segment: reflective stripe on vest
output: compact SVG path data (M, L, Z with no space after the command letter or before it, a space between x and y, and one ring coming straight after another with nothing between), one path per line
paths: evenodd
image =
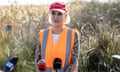
M72 30L70 29L68 29L67 39L66 52L65 64L64 68L68 65L68 61L70 53L70 44L71 40Z
M47 42L49 29L46 29L43 36L42 46L41 51L41 55L42 59L45 59L45 57L46 45Z
M68 61L70 53L70 44L71 40L72 30L70 29L68 29L67 38L66 48L66 52L65 61L64 68L68 65ZM42 59L45 59L46 46L48 38L49 29L46 29L44 32L42 44L41 51L41 55ZM51 68L47 68L46 72L52 72L52 69ZM62 68L61 71L62 72L65 70Z

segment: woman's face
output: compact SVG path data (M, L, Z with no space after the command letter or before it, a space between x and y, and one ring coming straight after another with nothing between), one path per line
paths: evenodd
M65 23L64 22L66 16L65 13L64 13L57 11L51 11L51 17L52 25L57 26L61 26Z

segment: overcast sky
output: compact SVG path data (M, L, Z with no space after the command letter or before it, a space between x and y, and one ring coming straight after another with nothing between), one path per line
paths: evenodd
M17 4L17 5L31 5L32 4L32 5L48 4L55 1L62 1L62 2L65 2L65 3L72 0L0 0L0 5L10 5L13 4L14 5L14 4ZM110 0L99 0L100 2L106 2ZM91 1L91 0L81 0L81 1ZM78 0L75 1L78 1ZM79 0L80 1L80 0ZM16 2L16 3L15 3Z

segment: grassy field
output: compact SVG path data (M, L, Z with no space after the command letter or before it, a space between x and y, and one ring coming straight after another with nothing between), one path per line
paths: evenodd
M112 3L111 2L107 3L99 3L94 1L92 2L87 3L83 2L77 2L69 3L67 4L70 16L71 16L71 22L68 26L72 28L77 28L81 34L80 41L80 51L79 68L79 72L88 72L86 66L87 68L89 52L90 52L97 49L98 53L101 48L103 51L103 53L98 54L99 57L100 55L102 59L101 62L102 62L109 66L112 64L111 59L111 55L116 54L120 54L120 2ZM36 40L37 42L38 31L43 28L45 28L49 25L48 22L48 6L14 6L10 5L12 6L0 6L0 69L3 69L3 64L10 58L15 55L19 57L19 61L15 69L15 72L35 72L35 59L34 61L35 56Z

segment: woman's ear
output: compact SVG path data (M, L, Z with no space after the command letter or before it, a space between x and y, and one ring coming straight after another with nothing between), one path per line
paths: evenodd
M69 12L65 12L65 17L67 17L68 13Z
M65 14L65 16L64 23L67 24L71 23L70 22L70 17L67 11Z
M67 19L68 13L65 13L65 19Z

